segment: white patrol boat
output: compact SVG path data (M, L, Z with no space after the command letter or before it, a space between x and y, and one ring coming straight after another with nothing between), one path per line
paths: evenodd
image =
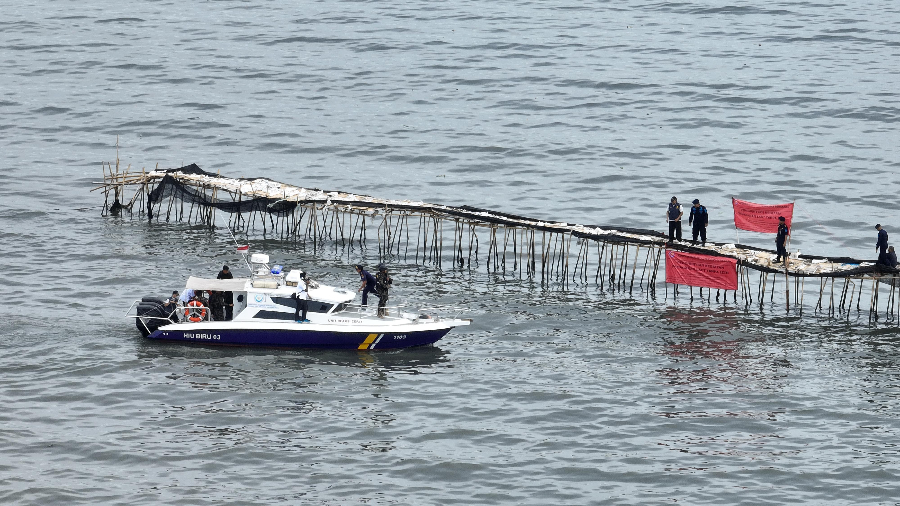
M456 327L470 324L472 320L436 316L435 308L403 313L399 307L388 307L385 317L378 317L375 303L370 307L353 304L356 293L349 290L322 285L314 281L308 283L308 322L295 322L295 300L293 296L302 271L293 270L285 276L279 265L270 269L268 254L253 254L250 258L252 278L219 279L189 278L184 289L200 294L209 291L233 292L234 318L230 321L215 321L210 308L205 301L192 300L188 305L151 298L135 301L126 315L135 319L136 326L145 337L152 339L220 345L344 349L377 349L402 348L432 344ZM452 309L457 316L462 310Z

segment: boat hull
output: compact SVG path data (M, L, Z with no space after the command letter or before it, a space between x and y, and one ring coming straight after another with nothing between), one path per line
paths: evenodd
M263 326L255 325L251 327L233 322L206 322L166 325L148 335L148 339L216 345L235 346L255 346L289 348L348 349L360 350L405 348L433 344L443 337L457 325L451 322L427 325L379 326L335 329L332 325L285 323L274 324Z

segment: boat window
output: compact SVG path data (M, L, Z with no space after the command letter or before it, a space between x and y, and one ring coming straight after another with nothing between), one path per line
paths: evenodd
M255 319L282 320L286 320L293 321L294 317L293 313L280 312L276 311L269 311L261 310L256 313L253 317Z
M337 305L338 306L334 309L333 313L336 313L344 311L347 308L348 304L349 303L341 303Z
M310 300L308 303L308 312L327 313L333 306L333 304Z
M308 303L308 312L327 313L333 306L333 304L319 301L309 300ZM274 303L294 310L296 304L295 300L288 297L274 297L270 297Z
M294 320L294 312L259 310L252 318L264 319L287 320ZM332 304L315 301L309 301L308 306L308 313L326 313L331 309Z

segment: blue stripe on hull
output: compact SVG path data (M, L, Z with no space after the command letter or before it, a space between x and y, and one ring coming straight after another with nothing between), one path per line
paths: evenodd
M150 339L196 343L211 345L248 346L335 349L359 349L372 334L361 332L343 332L291 330L280 330L224 329L189 331L176 331L160 329L146 337ZM420 346L434 343L447 334L451 328L411 332L388 332L378 334L379 338L367 345L365 349L393 349Z

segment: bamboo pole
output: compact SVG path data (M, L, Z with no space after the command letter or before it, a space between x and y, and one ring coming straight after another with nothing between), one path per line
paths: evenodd
M637 245L635 249L635 254L634 261L632 267L632 272L631 276L629 292L631 293L633 289L633 283L635 278L636 268L638 261L639 253L640 249L640 245Z

